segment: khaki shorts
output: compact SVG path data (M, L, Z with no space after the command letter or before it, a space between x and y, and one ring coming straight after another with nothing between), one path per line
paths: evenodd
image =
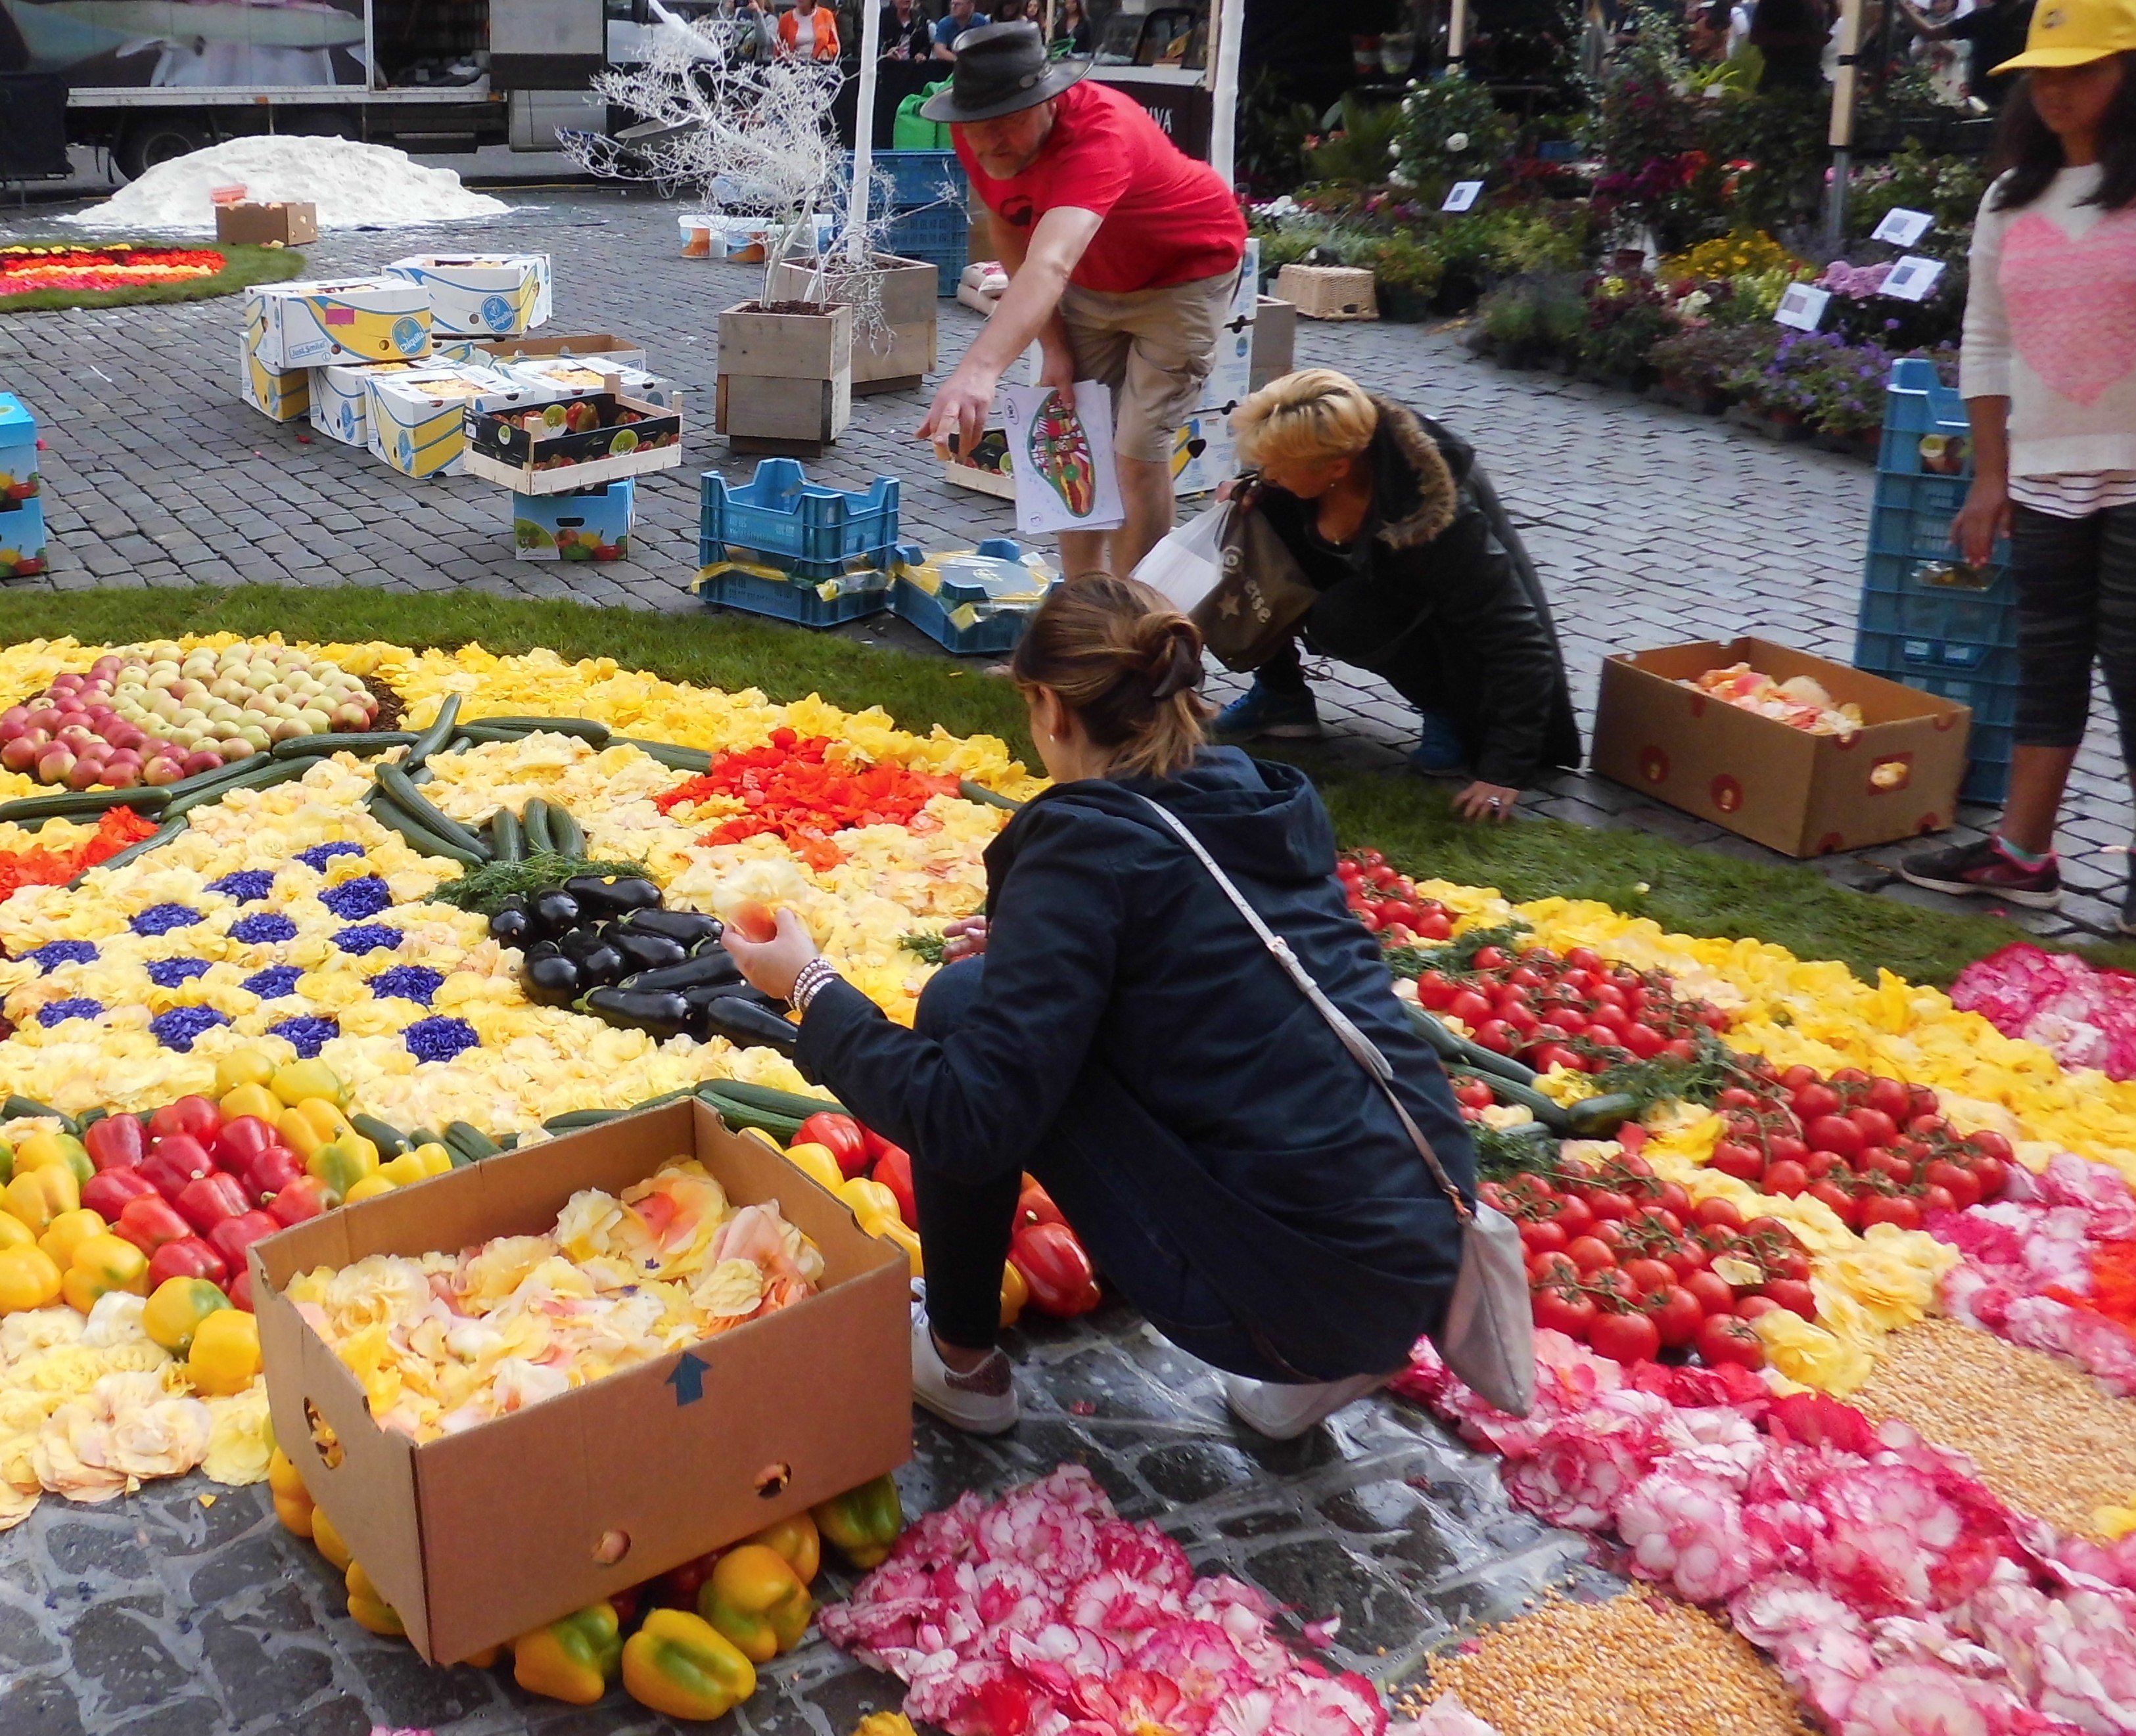
M1070 284L1058 305L1080 378L1097 380L1111 388L1114 395L1116 455L1148 462L1169 463L1177 431L1201 404L1202 388L1212 366L1215 348L1237 284L1238 274L1232 273L1172 286L1134 292L1102 293Z

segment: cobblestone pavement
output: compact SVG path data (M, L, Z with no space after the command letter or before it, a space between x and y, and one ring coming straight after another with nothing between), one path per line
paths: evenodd
M512 215L451 229L333 233L308 250L313 274L362 271L406 253L449 244L548 250L556 259L556 332L617 330L645 344L655 368L682 383L696 419L684 469L641 479L634 560L600 569L515 560L503 491L471 478L412 481L299 424L270 424L234 396L236 302L12 316L0 322L0 381L30 400L49 439L47 507L56 545L47 586L358 583L432 594L462 588L675 611L694 609L698 467L749 474L710 431L718 309L754 293L752 270L679 258L671 206L613 189L527 190ZM1799 446L1774 446L1736 428L1553 376L1507 373L1469 357L1449 333L1414 326L1303 325L1299 360L1344 367L1377 390L1437 415L1474 442L1541 568L1553 600L1584 726L1590 722L1600 663L1607 651L1755 633L1844 661L1850 656L1872 478L1860 462ZM901 478L905 538L944 548L1013 530L1007 504L948 486L909 436L923 414L917 393L858 400L854 425L813 473L849 487L885 473ZM2061 841L2075 895L2059 915L2005 912L2043 933L2112 933L2132 805L2108 718L2100 715L2080 759ZM1585 824L1635 827L1755 861L1784 858L1596 777L1556 776L1532 798L1541 811ZM1320 687L1324 718L1363 762L1396 771L1413 713L1375 676L1337 665ZM1959 903L1895 881L1886 867L1903 846L1821 863L1845 883L1924 904ZM886 615L842 629L852 636L933 654L932 644ZM940 305L943 362L954 362L980 321L948 299ZM50 218L16 217L0 240L49 231ZM1219 672L1211 690L1226 697L1242 684Z

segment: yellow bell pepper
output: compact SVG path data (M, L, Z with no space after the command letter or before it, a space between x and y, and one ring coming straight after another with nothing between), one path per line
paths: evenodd
M682 1609L656 1608L622 1650L623 1682L629 1695L650 1709L681 1720L706 1720L717 1719L754 1695L757 1676L750 1660L704 1620Z
M1005 1262L1001 1292L1000 1326L1006 1328L1015 1324L1028 1301L1028 1285L1021 1271L1011 1262Z
M843 1186L844 1177L834 1156L828 1147L814 1142L799 1142L788 1148L784 1154L789 1161L826 1189L835 1193Z
M394 1190L396 1184L381 1173L365 1177L353 1185L342 1197L343 1205L352 1205Z
M427 1142L415 1148L412 1155L420 1160L425 1178L449 1173L454 1166L450 1152L444 1145L434 1142Z
M371 1141L352 1132L318 1147L307 1157L307 1170L334 1193L345 1198L357 1184L377 1174L380 1166L377 1148Z
M0 1194L0 1204L40 1237L51 1228L55 1218L80 1208L80 1186L70 1170L61 1165L36 1168L18 1173Z
M76 1249L85 1241L104 1232L108 1227L103 1217L94 1210L80 1208L57 1215L38 1240L38 1244L64 1272L71 1265Z
M353 1130L334 1103L314 1096L284 1109L274 1123L284 1142L299 1157L307 1160L318 1149L347 1135L353 1136Z
M614 1605L604 1600L518 1637L513 1643L515 1680L527 1691L580 1705L593 1705L604 1695L620 1665L622 1647L619 1617Z
M295 1061L275 1070L269 1085L279 1100L286 1105L297 1106L308 1100L321 1100L339 1108L345 1108L350 1098L347 1086L323 1062L315 1060Z
M872 1569L886 1559L904 1528L901 1496L892 1476L886 1474L813 1507L811 1511L823 1539L838 1549L852 1565L862 1570Z
M769 1526L745 1540L769 1549L785 1560L803 1585L812 1584L820 1569L820 1537L812 1516L804 1511Z
M901 1221L888 1221L877 1220L869 1233L879 1239L885 1240L902 1249L906 1254L912 1274L916 1277L925 1277L925 1266L920 1242L916 1232L908 1228Z
M219 1107L226 1122L246 1116L260 1119L271 1127L278 1127L284 1106L264 1084L247 1083L229 1090L219 1100Z
M114 1234L106 1232L86 1238L75 1246L62 1281L62 1295L67 1304L86 1315L104 1295L116 1291L146 1295L149 1260L138 1248Z
M412 1151L381 1163L376 1174L396 1186L410 1185L428 1178L432 1172L425 1166L424 1160Z
M344 1575L348 1612L352 1618L369 1632L386 1637L405 1637L405 1626L396 1610L386 1601L362 1566L352 1560Z
M813 1598L791 1565L772 1549L759 1544L744 1544L722 1555L698 1595L698 1613L754 1664L765 1664L799 1643L813 1616Z
M506 1654L506 1647L501 1644L483 1648L459 1661L467 1666L479 1669L488 1669L494 1667Z
M207 1395L230 1395L243 1391L262 1369L260 1331L254 1315L232 1307L225 1307L208 1313L196 1327L186 1368L187 1375L197 1391Z
M864 1234L876 1234L883 1221L901 1224L903 1221L896 1196L886 1185L861 1176L843 1181L837 1190L839 1197L850 1206Z
M10 1212L0 1210L0 1252L22 1246L35 1246L37 1239L36 1233Z
M60 1297L63 1278L56 1263L42 1249L33 1245L17 1247L0 1254L0 1316L48 1306Z
M81 1141L70 1135L41 1130L30 1136L15 1148L14 1159L16 1173L51 1166L63 1167L72 1173L78 1186L87 1182L96 1171Z
M311 1537L320 1553L336 1569L345 1573L352 1562L351 1552L323 1508L314 1506L311 1514Z
M143 1329L153 1341L177 1356L187 1356L201 1324L215 1312L231 1310L227 1297L219 1287L204 1278L172 1277L158 1286L148 1298L142 1318Z
M216 1086L218 1093L226 1094L245 1087L266 1089L275 1076L278 1069L272 1057L256 1049L245 1048L227 1053L216 1062Z
M4 1142L0 1142L0 1186L12 1178L14 1170L13 1148Z
M316 1506L294 1463L276 1446L270 1454L268 1478L276 1515L286 1529L299 1537L313 1537Z
M867 1714L854 1729L852 1736L916 1736L915 1728L902 1713L878 1712Z

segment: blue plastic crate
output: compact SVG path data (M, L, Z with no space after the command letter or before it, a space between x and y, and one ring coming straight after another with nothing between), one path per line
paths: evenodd
M943 297L954 297L968 259L969 223L963 210L954 206L930 208L905 212L894 218L885 230L881 245L883 252L936 264L939 272L938 293Z
M1973 707L1975 721L2006 726L2014 721L2017 689L2017 652L2013 649L1981 651L1931 638L1864 629L1857 643L1856 667L1906 685L1923 688Z
M849 575L849 580L817 580L783 574L770 569L730 562L709 564L701 574L696 589L706 606L728 608L813 628L829 627L879 613L890 606L891 588L888 572Z
M2013 584L2006 568L1972 569L1949 556L1925 558L1872 550L1857 624L1864 643L1871 634L1901 635L1910 641L1933 642L1933 651L1908 650L1907 662L1960 669L1978 669L2014 652L2018 633ZM1871 667L1857 657L1858 667Z
M716 472L703 473L701 480L700 568L726 561L741 561L813 579L836 579L859 563L888 568L899 534L899 483L894 478L878 477L865 493L808 484L801 464L789 458L760 461L750 483L734 488Z
M968 208L969 178L954 150L904 149L874 152L871 156L870 207L874 211L901 210L944 202L961 211ZM843 159L845 180L850 184L854 162L853 153L847 152Z
M974 550L925 553L915 545L901 546L891 605L898 616L949 651L959 654L1002 654L1014 648L1045 592L1059 577L1058 569L1009 539L987 539ZM933 570L919 579L911 575L924 565Z
M1969 739L1969 767L1959 792L1962 802L1999 807L2006 798L2015 733L2011 728L1982 725L1975 720Z

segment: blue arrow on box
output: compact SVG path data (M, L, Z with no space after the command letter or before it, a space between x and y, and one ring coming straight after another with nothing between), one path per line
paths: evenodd
M703 1396L704 1380L711 1365L692 1350L686 1350L681 1355L674 1369L665 1382L675 1389L677 1406L680 1408L695 1404Z

